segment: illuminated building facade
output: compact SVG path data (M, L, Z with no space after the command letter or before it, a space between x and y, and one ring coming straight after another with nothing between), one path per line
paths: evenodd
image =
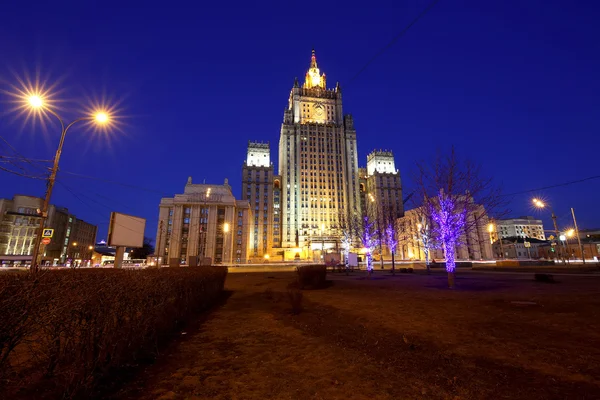
M284 115L279 144L279 175L281 176L282 248L307 248L314 249L338 248L340 239L339 224L341 214L360 211L358 161L356 135L352 115L343 115L342 102L342 93L338 84L333 90L326 87L326 75L320 71L313 51L309 68L302 86L295 80Z
M249 244L248 253L248 259L269 257L274 247L280 247L281 233L281 227L280 190L281 180L274 172L274 167L270 160L270 147L268 143L249 142L246 159L242 171L242 199L248 200L253 216L249 228L252 232L252 240Z
M184 189L184 193L176 195L172 198L162 198L159 207L159 222L156 239L156 249L161 263L173 266L184 265L194 266L199 265L242 263L246 262L248 245L252 240L253 231L249 229L252 212L247 200L236 200L226 179L224 185L193 184L190 176Z
M480 205L475 205L467 216L467 220L471 222L468 231L463 229L460 241L461 245L456 247L455 252L457 260L493 260L494 256L490 238L490 234L488 230L489 220L485 214L485 209ZM396 236L398 240L398 247L397 252L398 258L408 260L425 260L425 250L423 246L423 232L426 225L429 230L432 225L431 221L425 222L422 209L420 207L405 211L404 216L396 220ZM444 252L438 245L431 249L429 255L429 260L444 260Z
M37 231L39 226L39 218L38 210L42 208L43 199L38 197L22 195L16 195L11 199L0 199L0 214L2 219L0 223L0 260L3 265L30 264ZM53 229L53 235L48 245L42 245L41 260L44 265L62 265L68 263L74 263L78 265L87 266L91 260L97 232L97 226L77 218L69 212L67 208L50 205L48 211L45 227Z
M368 210L370 202L373 206L372 209L373 215L379 222L385 224L389 222L393 222L404 215L402 196L401 178L399 171L395 167L394 157L392 151L380 151L372 151L367 158L366 192L369 199L364 199Z

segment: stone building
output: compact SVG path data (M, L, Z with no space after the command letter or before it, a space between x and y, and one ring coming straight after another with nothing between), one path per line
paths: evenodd
M280 189L281 183L280 177L274 174L274 169L270 159L270 147L268 143L248 142L247 157L242 170L242 198L248 201L253 214L249 229L252 231L252 240L248 247L248 259L258 259L269 258L274 248L281 247L281 210L280 205L281 193Z
M374 219L383 227L388 223L393 223L404 214L400 173L395 167L394 157L392 151L374 151L367 156L367 175L366 180L368 201L365 201L369 209L368 203L372 204L372 211Z
M279 145L279 174L281 178L282 247L318 250L337 247L339 243L339 224L340 214L351 211L360 212L357 141L352 116L343 114L342 103L342 92L339 85L332 89L326 88L326 76L320 72L313 50L309 69L301 86L296 78L290 94L281 129Z
M30 264L37 231L39 227L40 218L38 213L43 204L43 199L38 197L22 195L16 195L11 199L0 199L0 214L2 218L0 226L0 257L3 265L16 264ZM97 231L97 226L77 218L69 212L67 208L50 205L48 211L45 227L53 229L53 235L48 245L42 245L41 256L42 264L61 265L68 262L80 265L88 265L92 257Z
M254 242L251 229L252 213L248 200L236 200L226 178L223 185L193 184L190 176L182 194L177 194L172 198L162 198L159 207L159 225L157 231L156 249L161 262L172 266L185 265L227 264L248 262L248 244Z
M425 218L420 208L415 208L404 212L404 216L396 221L396 234L398 239L397 254L398 258L409 260L425 260L425 255L424 246L427 241L428 234L431 230L432 223ZM469 231L464 231L461 239L462 245L456 248L456 260L493 260L494 256L488 230L489 221L482 205L475 205L467 218L471 223L467 224L470 228ZM439 248L430 249L434 246L429 245L430 250L429 259L443 260L444 256L443 251Z
M497 240L498 233L503 238L514 237L529 238L533 238L541 240L545 240L546 239L542 220L529 216L523 216L518 218L498 220L496 222L496 232L493 232L494 240Z

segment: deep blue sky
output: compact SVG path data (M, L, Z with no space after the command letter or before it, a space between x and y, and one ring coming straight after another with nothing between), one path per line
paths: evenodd
M366 164L366 154L376 148L393 149L408 192L414 162L452 145L482 164L508 194L600 174L598 135L600 127L600 3L592 1L505 0L496 2L443 0L352 82L351 78L430 2L419 0L394 1L316 2L174 2L80 1L74 2L6 1L0 14L0 76L4 90L13 70L20 75L38 69L50 81L60 78L63 97L74 101L73 110L85 102L86 96L108 95L120 100L125 124L107 140L75 127L66 140L61 169L153 189L167 195L180 194L189 175L197 182L220 183L227 177L239 197L241 170L248 140L270 141L275 163L280 126L294 77L303 78L314 46L319 64L328 77L328 85L342 84L345 111L354 114L361 164ZM99 238L105 237L110 208L148 218L147 235L155 236L160 194L62 174L60 178L79 198L57 184L52 203L64 205L81 218L99 224ZM597 202L600 194L600 179L538 193L554 206L561 225L571 225L569 207L576 208L580 228L600 227ZM0 117L0 133L26 157L51 159L59 137L55 126L46 133L5 115ZM44 183L0 172L0 197L11 197L15 192L43 196ZM530 209L530 195L517 195L511 200L512 215L540 215L551 230L549 216ZM7 147L0 143L0 154L9 154ZM2 102L2 112L10 106ZM77 115L65 112L67 119Z

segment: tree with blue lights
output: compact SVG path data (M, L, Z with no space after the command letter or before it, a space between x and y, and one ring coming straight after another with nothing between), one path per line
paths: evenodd
M492 213L499 216L499 209L502 205L506 204L501 195L499 189L494 186L491 179L482 177L481 167L469 161L459 160L453 148L448 156L438 156L430 164L418 163L417 187L420 192L420 209L424 221L431 221L427 240L436 243L444 252L449 287L454 288L456 261L456 250L467 243L467 237L479 238L489 222L488 214Z
M370 218L368 214L363 217L362 231L360 236L362 245L365 250L366 256L366 268L370 276L373 270L373 253L379 243L377 239L378 233L375 227L375 224L372 218Z

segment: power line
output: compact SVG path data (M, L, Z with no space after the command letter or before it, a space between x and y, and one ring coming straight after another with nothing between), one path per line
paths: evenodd
M349 83L355 80L370 64L382 54L395 44L395 42L399 39L415 24L433 8L437 4L439 0L434 0L414 19L401 31L385 46L378 52L347 82Z
M28 178L33 179L47 180L47 177L35 176L30 175L11 170L12 169L5 168L0 166L0 170L19 176Z
M45 171L47 168L36 164L30 159L26 157L22 154L13 146L2 136L0 136L0 140L1 140L17 155L24 161L36 168L41 169ZM25 170L21 167L17 167L19 168Z
M521 191L508 194L504 194L500 196L506 197L535 192L561 187L584 182L591 180L598 179L600 178L600 175L593 176L577 180L570 181L558 184L551 185L539 188Z
M80 197L70 188L62 182L57 180L57 182L61 185L77 199L85 205L91 210L102 217L102 218L106 218L106 215L94 208ZM113 208L99 202L81 193L79 195L86 197L99 205L108 209L112 211ZM114 222L117 225L133 232L135 232L134 230L128 227L118 223ZM108 223L103 221L97 225Z

